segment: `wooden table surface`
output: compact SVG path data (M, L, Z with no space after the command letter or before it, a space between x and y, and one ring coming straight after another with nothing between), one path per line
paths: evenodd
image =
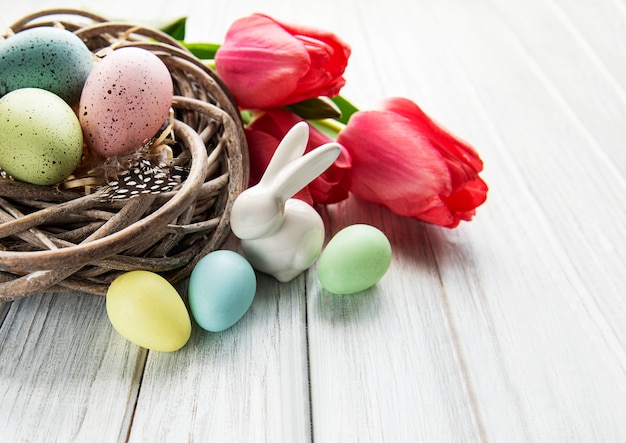
M404 96L417 102L426 112L475 146L485 163L484 178L490 186L489 198L473 221L451 230L407 219L353 197L322 211L329 235L352 223L369 223L384 230L395 252L390 270L374 288L353 296L330 295L321 288L314 268L286 285L261 274L254 304L242 320L224 333L208 333L194 325L191 341L175 353L148 352L120 337L108 322L103 297L75 294L43 294L0 305L0 442L474 442L626 442L626 179L626 3L622 0L413 0L318 0L314 2L197 0L62 2L24 0L2 4L1 26L42 7L84 5L111 18L156 23L188 15L188 40L220 42L232 20L259 11L284 20L333 30L354 49L342 94L364 109L385 97Z

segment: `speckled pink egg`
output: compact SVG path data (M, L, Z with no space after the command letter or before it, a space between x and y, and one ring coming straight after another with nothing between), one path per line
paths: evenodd
M133 47L125 47L113 51L97 63L86 80L80 99L79 118L86 143L95 152L106 157L117 156L129 153L140 147L156 135L168 117L173 95L173 84L168 68L158 57L149 51Z

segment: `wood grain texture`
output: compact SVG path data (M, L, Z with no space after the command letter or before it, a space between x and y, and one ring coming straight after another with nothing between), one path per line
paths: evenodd
M11 303L9 311L0 331L0 414L2 425L1 441L90 441L96 435L100 441L123 441L132 415L145 353L119 337L112 329L104 312L104 299L72 293L60 295L52 294L31 297Z
M129 441L134 442L153 441L156 436L163 441L229 441L236 442L279 441L292 442L309 440L310 431L304 297L304 277L299 277L289 285L282 285L268 276L259 275L257 295L251 308L240 322L228 330L218 333L204 331L195 324L191 340L181 351L171 354L150 352Z
M471 441L480 440L482 430L459 351L458 338L452 331L444 298L445 290L425 227L412 220L402 220L357 200L330 209L325 220L331 235L348 224L365 222L376 226L389 236L394 256L390 270L379 284L359 294L342 296L330 294L321 288L314 270L309 274L308 319L314 437L319 441L383 441L391 436L398 441L410 441L414 438Z
M315 267L291 283L281 284L261 274L256 299L240 323L217 335L195 327L189 344L174 354L148 352L126 342L109 326L102 299L72 295L44 295L0 306L0 432L0 441L29 441L412 442L626 442L626 230L626 164L623 130L626 113L626 57L622 54L626 30L626 9L622 2L465 0L287 2L214 2L158 0L143 15L151 22L190 14L188 34L193 41L220 41L233 19L261 10L282 19L331 29L351 44L353 50L343 94L364 109L385 97L399 95L414 99L426 112L476 147L485 163L484 177L490 187L489 199L472 222L451 231L398 217L381 208L355 198L321 210L329 236L352 223L370 223L389 236L394 252L391 269L375 287L354 296L329 295L318 283ZM142 17L141 5L111 0L103 13L116 17ZM33 0L4 6L3 24L49 2Z

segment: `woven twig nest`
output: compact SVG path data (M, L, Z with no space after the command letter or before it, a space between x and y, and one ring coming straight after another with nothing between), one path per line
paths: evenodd
M167 65L174 83L172 130L173 165L186 173L175 189L154 194L143 194L120 201L103 197L101 191L89 192L85 189L40 186L23 183L6 178L0 178L0 301L9 301L40 291L78 291L103 295L113 279L123 272L140 269L159 273L175 284L188 276L199 258L221 246L230 233L229 218L232 202L247 185L248 173L247 147L238 109L221 81L214 73L176 41L157 30L125 23L114 23L96 15L76 10L56 9L34 13L13 24L10 29L14 33L36 26L62 26L78 35L94 54L108 47L136 46L152 51Z

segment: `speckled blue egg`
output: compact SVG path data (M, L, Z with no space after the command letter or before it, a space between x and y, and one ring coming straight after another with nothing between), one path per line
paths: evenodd
M224 250L218 250L210 253L201 259L194 268L189 278L188 294L190 310L195 320L203 329L213 332L218 332L229 328L239 321L248 310L252 303L256 292L256 275L250 263L242 256L234 251Z
M83 41L72 32L60 28L48 27L38 27L19 32L0 43L0 95L22 88L33 87L47 90L56 94L72 106L78 102L84 84L93 67L92 54Z
M46 90L35 88L23 88L11 92L0 98L0 167L17 180L39 185L51 185L59 183L73 173L82 158L83 146L82 132L78 119L70 106L58 96Z

